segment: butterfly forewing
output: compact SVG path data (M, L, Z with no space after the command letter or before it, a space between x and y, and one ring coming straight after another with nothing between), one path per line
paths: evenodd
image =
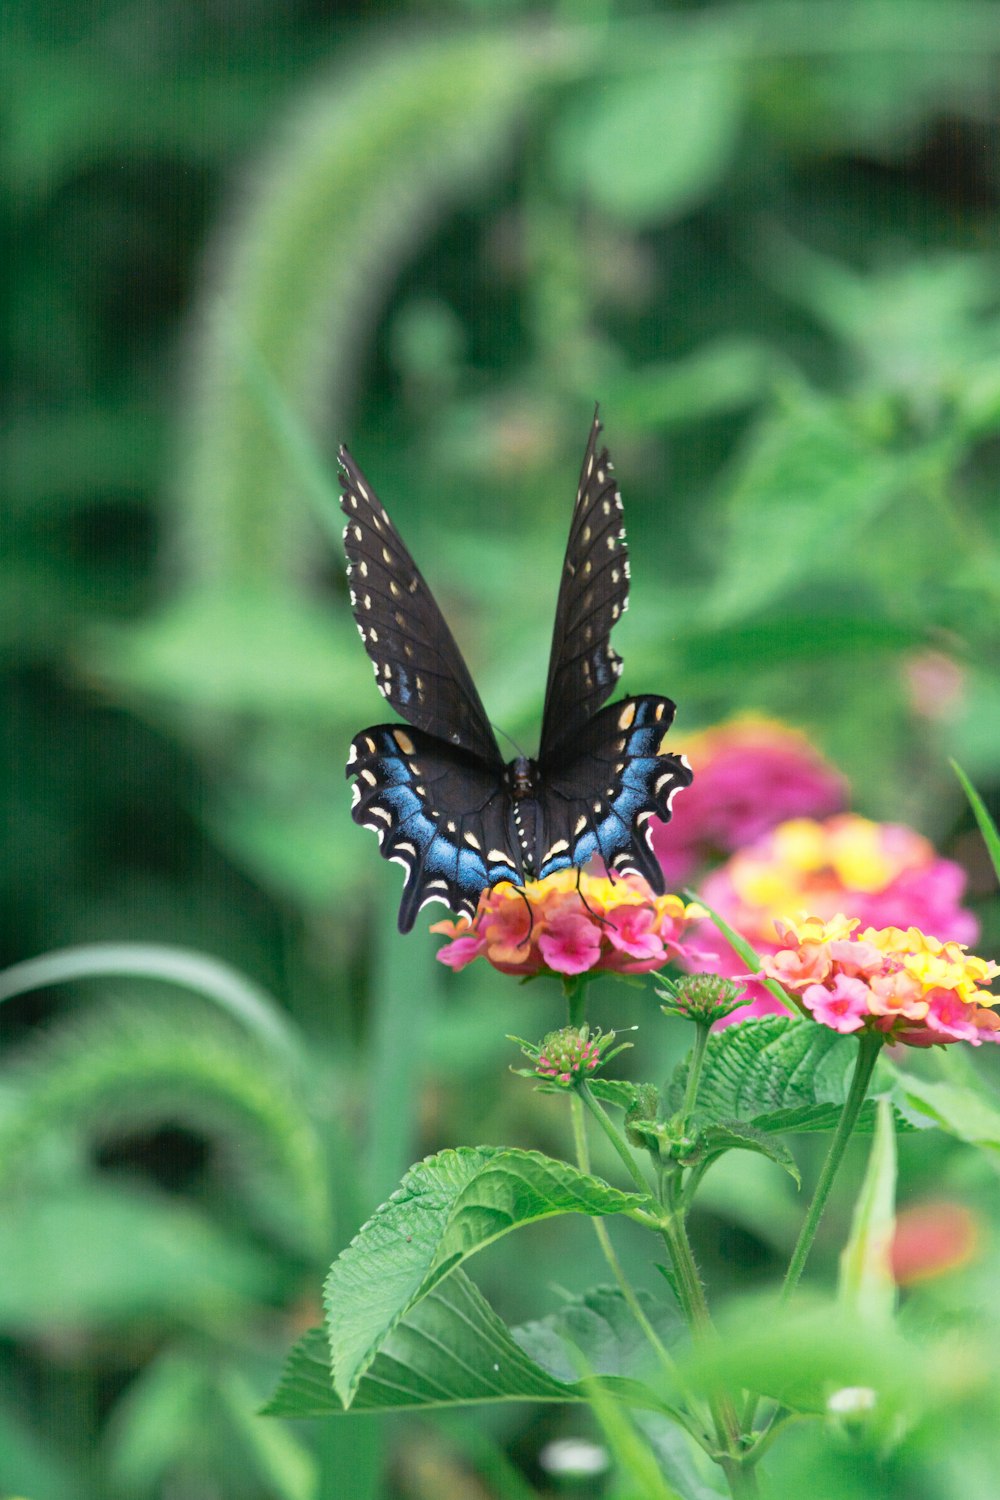
M610 631L628 604L629 563L622 520L622 502L606 447L597 447L601 426L596 409L581 472L560 583L551 649L539 752L542 764L560 745L570 742L607 699L621 673L621 660L610 645Z
M482 704L462 655L423 577L374 492L344 447L340 451L342 504L347 520L343 538L348 558L352 609L381 693L411 725L478 756L500 769L503 762Z

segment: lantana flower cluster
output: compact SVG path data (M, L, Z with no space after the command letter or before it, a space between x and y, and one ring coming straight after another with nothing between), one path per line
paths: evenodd
M436 954L439 960L457 970L481 956L503 973L526 976L548 972L572 977L595 970L634 974L655 970L688 952L682 938L687 928L705 912L673 895L657 896L642 877L633 874L612 879L567 869L519 888L505 881L482 894L475 918L439 921L430 929L452 940Z
M979 935L975 916L960 905L966 875L959 865L938 855L928 840L907 826L876 823L855 814L843 813L824 820L796 819L784 823L736 854L703 881L704 900L763 955L777 950L774 919L788 912L808 912L823 921L848 911L863 925L881 929L916 927L946 942L969 944ZM712 924L706 922L696 935L703 966L729 976L745 974L746 965ZM733 1019L776 1012L780 1005L762 986L752 983L747 986L748 1007L736 1012Z
M797 998L801 1006L817 1021L843 1034L867 1028L886 1033L889 1041L924 1047L964 1040L978 1046L983 1041L1000 1041L1000 1015L990 1007L997 998L985 987L1000 974L998 965L967 952L963 944L928 936L915 927L861 928L861 922L838 913L829 922L814 918L775 920L778 949L763 960L763 972Z
M777 825L797 817L823 818L843 810L847 801L847 782L799 730L761 715L745 714L685 739L685 753L695 773L693 784L685 790L677 815L670 823L652 822L652 844L669 886L676 888L689 881L696 870L752 843Z

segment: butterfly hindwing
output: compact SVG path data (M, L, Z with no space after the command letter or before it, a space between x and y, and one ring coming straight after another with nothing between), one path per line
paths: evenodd
M563 868L582 866L596 856L612 874L640 873L659 894L664 890L664 876L649 844L649 818L669 819L674 794L692 781L692 772L683 757L661 751L661 743L673 717L674 705L668 698L646 695L622 700L598 712L577 736L573 747L539 765L543 791L544 841L538 855L539 879Z
M622 519L621 498L606 446L598 447L601 425L595 409L575 502L560 583L550 656L539 756L541 762L576 735L592 719L612 691L621 671L621 660L610 644L611 628L628 606L629 564Z
M347 519L343 537L348 558L352 609L363 642L371 660L380 692L411 725L481 757L501 772L502 759L478 693L460 651L426 583L377 496L345 448L340 448L342 507Z
M385 723L368 729L353 738L346 774L355 777L352 816L356 822L377 832L383 856L403 865L407 873L399 915L400 931L409 931L421 906L435 900L470 918L475 912L481 892L503 880L524 881L518 853L509 847L506 828L505 796L496 773L480 759L416 729Z

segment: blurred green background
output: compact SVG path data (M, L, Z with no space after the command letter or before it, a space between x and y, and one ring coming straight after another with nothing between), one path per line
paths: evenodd
M1000 285L999 6L983 0L650 3L424 0L388 5L158 0L6 1L0 14L4 381L0 453L3 489L4 885L0 929L7 964L77 944L149 942L214 956L278 999L256 1031L186 987L123 977L44 985L3 1005L0 1089L0 1491L41 1499L554 1494L536 1456L549 1436L588 1429L581 1415L526 1409L427 1423L364 1420L319 1431L256 1419L291 1337L316 1319L324 1267L415 1155L466 1140L564 1148L561 1111L508 1077L507 1031L535 1037L560 1020L559 994L487 973L441 974L427 937L395 934L398 877L350 820L343 764L350 735L383 714L347 605L331 455L347 440L432 583L497 724L534 745L561 552L594 399L622 482L632 554L632 608L616 633L628 691L666 691L680 704L675 738L747 708L802 726L850 778L858 811L915 826L967 866L988 955L1000 940L995 888L946 757L962 763L995 809L1000 788ZM766 1281L795 1235L795 1202L767 1165L719 1170L699 1225L699 1252L716 1290ZM512 1320L542 1312L568 1265L602 1279L586 1226L560 1224L485 1262L485 1287ZM995 1194L995 1174L925 1136L904 1158L906 1193ZM955 1475L882 1477L887 1496L972 1494L990 1462L972 1437ZM642 994L604 990L604 1025L650 1018ZM660 1073L680 1042L646 1028L635 1064ZM845 1466L824 1494L871 1494L867 1469ZM834 1214L813 1272L830 1271L844 1225ZM804 1483L819 1450L804 1449L785 1482ZM593 1479L578 1494L620 1493Z

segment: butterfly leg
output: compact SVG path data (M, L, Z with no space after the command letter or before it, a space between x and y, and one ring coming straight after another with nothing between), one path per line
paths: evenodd
M590 906L583 891L581 883L582 871L582 867L576 866L576 891L584 908L593 919L601 925L609 925L608 919L599 913Z

